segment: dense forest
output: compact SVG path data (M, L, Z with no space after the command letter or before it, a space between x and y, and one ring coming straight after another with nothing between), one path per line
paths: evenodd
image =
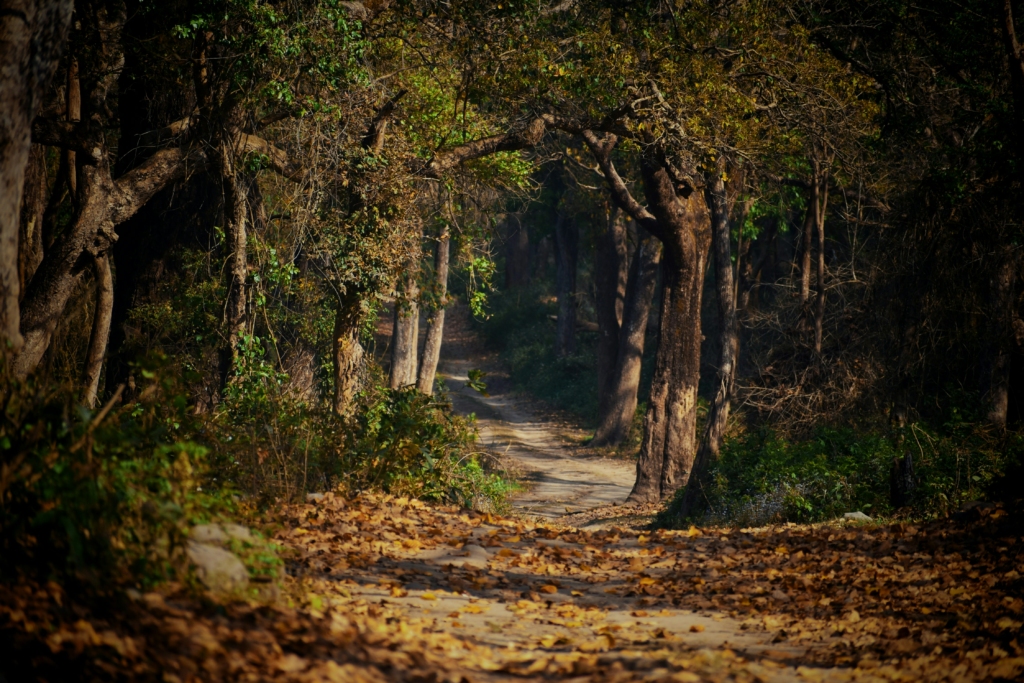
M368 540L331 565L367 569L374 539L403 510L436 532L395 531L403 553L452 534L478 538L458 525L519 529L505 539L548 538L515 501L533 485L483 435L487 416L464 402L501 392L585 431L572 458L636 469L613 516L636 538L726 538L740 529L800 529L805 541L772 539L786 554L830 524L866 524L889 547L931 528L920 548L944 547L953 524L1002 524L991 561L1010 581L971 608L1007 611L1008 627L963 626L964 643L995 638L966 679L1009 680L1021 671L1018 535L1024 416L1024 6L1016 0L367 0L0 0L0 552L2 656L22 663L0 674L44 680L247 680L243 665L204 670L181 664L161 595L219 623L202 591L240 595L214 582L203 552L242 556L248 605L288 601L288 623L324 643L323 603L299 577L318 572L309 557L339 540L294 540L309 519ZM459 680L449 665L421 657L381 664L370 635L406 618L369 611L384 621L346 627L346 680ZM919 627L891 621L894 642L915 641L892 656L933 652ZM455 333L469 352L467 378L445 369ZM834 618L857 622L867 606L836 598ZM230 622L267 630L275 617L253 609ZM145 657L118 638L136 627L149 634ZM251 680L302 674L278 662ZM79 624L101 619L111 628L90 641ZM504 662L508 676L540 675ZM73 678L61 668L88 660ZM313 667L307 680L335 680ZM701 668L691 681L722 674Z

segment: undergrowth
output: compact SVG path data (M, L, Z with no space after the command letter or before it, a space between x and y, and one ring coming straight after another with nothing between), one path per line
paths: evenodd
M968 501L984 498L1008 470L1019 465L1024 442L1019 434L996 435L981 423L953 418L937 428L915 423L901 430L886 432L848 427L820 427L809 439L788 439L768 427L725 439L720 456L706 479L703 514L691 521L674 518L672 504L658 517L657 524L670 527L688 523L754 526L785 522L816 522L841 517L844 513L858 511L876 518L897 516L921 518L950 515ZM907 506L897 511L891 504L891 474L894 462L909 452L913 461L913 485Z

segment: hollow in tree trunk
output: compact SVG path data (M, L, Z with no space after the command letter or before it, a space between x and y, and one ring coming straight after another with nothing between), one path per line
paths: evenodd
M610 212L607 228L599 237L595 258L596 317L598 326L597 369L599 408L599 414L601 422L609 412L614 393L615 371L619 354L620 325L622 320L622 303L629 273L626 230L620 210L616 207Z
M557 356L563 357L575 353L576 302L577 270L579 239L579 228L575 220L565 214L560 208L556 217L555 228L556 278L556 289L558 301L558 311L555 350Z
M687 518L697 511L704 499L703 489L710 466L718 457L730 413L732 388L739 351L739 332L735 301L730 240L730 228L727 211L726 192L723 176L724 164L720 164L716 172L709 178L705 191L706 204L710 210L712 233L712 249L715 267L716 289L720 322L720 352L716 388L705 427L685 492L675 513L682 518Z
M391 345L390 388L396 389L416 384L417 374L418 328L419 324L418 287L415 268L416 260L410 260L405 279L395 303L393 331Z
M101 372L108 344L113 307L114 288L110 261L106 248L94 256L93 262L96 281L96 299L92 330L87 355L83 380L84 389L83 404L92 409L97 405Z
M608 400L601 415L593 442L595 446L618 445L628 438L636 411L643 355L649 315L656 289L662 249L661 243L653 237L648 237L639 243L630 265L617 348L617 355Z
M445 228L435 247L435 284L437 296L437 308L429 318L425 344L417 381L419 391L428 395L433 395L434 382L442 345L445 316L445 307L447 303L447 285L449 264L450 232Z

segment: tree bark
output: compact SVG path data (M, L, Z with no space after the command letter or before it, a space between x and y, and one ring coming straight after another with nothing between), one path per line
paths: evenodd
M664 247L662 296L658 348L653 379L644 424L644 434L637 466L637 478L629 498L630 502L652 502L673 496L676 490L687 483L695 455L697 393L700 367L701 323L700 315L704 275L710 241L707 210L700 192L691 191L688 197L678 196L665 166L646 159L642 163L645 190L655 217Z
M730 411L732 390L739 350L739 333L734 291L730 238L730 227L728 217L725 186L723 178L724 164L720 163L718 169L708 181L705 191L705 200L710 211L720 327L720 354L716 390L709 412L708 418L687 486L678 510L679 517L686 518L695 512L700 504L707 473L710 466L718 457L728 421Z
M556 217L555 228L556 280L556 290L558 301L558 310L555 349L556 355L560 357L571 355L576 349L575 343L577 278L577 270L579 239L579 225L560 208Z
M228 351L233 371L237 366L239 345L246 329L247 319L246 293L247 267L247 193L242 186L242 179L237 167L233 148L226 142L222 142L216 154L216 169L220 178L224 201L225 236L228 253L227 263L228 283L224 319L228 335Z
M654 298L660 266L662 247L661 243L652 237L640 242L630 266L617 347L618 351L606 410L602 415L592 443L596 446L618 445L628 438L636 411L642 364L649 315Z
M31 279L43 257L42 227L47 203L47 190L46 153L43 145L32 145L28 163L25 174L24 191L19 226L18 272L20 293L23 296Z
M619 209L615 206L609 214L607 228L599 238L595 256L596 314L598 327L597 368L599 406L599 423L604 423L614 401L615 372L619 354L620 325L622 318L622 303L629 273L626 229Z
M433 394L435 377L442 345L445 315L445 307L447 303L447 287L449 264L450 234L446 227L435 247L435 278L438 301L437 308L429 318L425 344L418 377L418 390L428 396Z
M1008 415L1013 326L1013 311L1020 258L1019 253L1011 246L1005 246L998 253L999 262L995 268L990 282L988 343L985 384L985 398L988 404L987 421L999 430L1005 429Z
M406 274L405 280L395 303L393 332L391 346L390 388L395 389L417 384L417 364L419 315L418 297L419 291L416 276L416 260L411 258Z
M89 408L94 408L97 403L102 366L107 349L112 316L114 289L109 256L105 250L94 257L94 269L96 280L96 297L93 324L86 360L83 382L84 387L83 404Z
M505 286L507 290L524 287L530 283L530 247L528 231L516 215L510 214L506 219L507 226L505 247L506 262L505 275Z
M801 324L805 326L807 321L807 309L810 293L812 257L812 241L815 225L815 220L814 191L808 198L805 214L802 234L800 271L801 275L800 294Z
M828 175L820 173L818 166L815 164L814 190L813 191L818 253L816 280L817 287L815 309L815 351L820 355L822 346L823 324L825 309L825 218L828 200Z
M334 392L333 403L334 412L341 417L345 417L350 411L360 387L364 361L364 351L359 341L360 310L358 293L352 292L341 298L336 311L332 344Z
M9 344L16 350L22 346L18 249L20 217L24 186L24 177L32 142L32 123L37 114L64 49L74 3L70 0L0 0L0 344Z

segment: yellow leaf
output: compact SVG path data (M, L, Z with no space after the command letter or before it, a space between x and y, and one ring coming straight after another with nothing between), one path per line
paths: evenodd
M859 621L860 617L859 612L855 610L850 610L852 611L845 616L845 620L854 623Z
M421 599L432 601L437 601L437 596L433 593L427 592L420 595Z
M541 586L540 591L545 593L552 594L557 593L558 589L556 586L550 584Z
M470 604L462 608L462 612L468 613L479 614L487 611L488 607L477 604Z
M695 633L700 633L705 631L705 626L698 624L694 624L690 626L689 631Z
M690 526L690 527L686 535L691 538L694 538L702 535L702 532L694 526Z
M398 586L392 586L390 593L392 597L405 597L408 595L408 591Z

